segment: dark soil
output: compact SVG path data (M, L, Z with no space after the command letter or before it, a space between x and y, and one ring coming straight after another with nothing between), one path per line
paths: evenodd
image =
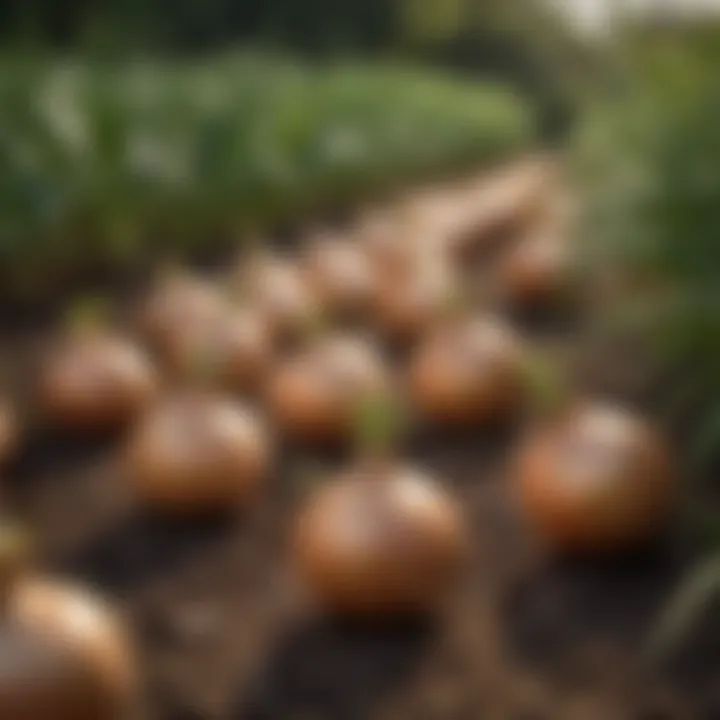
M694 555L681 531L636 556L616 562L596 563L550 560L525 533L514 506L507 464L518 428L507 428L491 434L476 432L453 438L422 433L408 443L408 456L430 468L456 490L471 516L475 541L469 570L443 614L432 622L384 627L351 626L318 615L296 583L286 561L285 535L295 508L321 469L330 472L342 466L342 458L309 458L287 453L260 505L245 516L183 526L142 515L125 489L119 439L81 447L36 431L8 475L10 500L37 531L42 555L48 567L94 585L124 605L137 634L146 683L142 704L130 720L709 720L720 717L720 627L703 626L690 637L671 667L649 669L641 663L643 645L658 611ZM26 389L47 332L45 328L8 328L1 339L7 385L14 388L25 407L30 405ZM540 336L550 345L565 346L571 328L538 324Z

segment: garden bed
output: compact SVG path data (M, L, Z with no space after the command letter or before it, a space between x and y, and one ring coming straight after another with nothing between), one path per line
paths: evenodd
M692 636L672 667L661 671L643 668L641 651L658 612L695 553L680 531L656 547L619 562L559 562L546 559L518 520L510 487L508 462L518 428L507 427L498 431L449 436L419 434L408 441L407 454L445 479L459 495L472 520L471 566L445 612L435 623L370 628L331 621L314 613L287 566L286 535L289 522L316 469L337 467L341 457L310 458L286 451L259 507L237 522L176 524L139 514L129 495L114 443L78 445L35 433L9 472L9 496L34 529L47 566L91 583L124 603L138 636L146 688L134 720L362 720L617 720L706 719L720 717L720 651L716 626ZM53 330L41 324L0 328L0 350L6 361L7 381L24 407L28 403L34 365ZM531 323L527 329L545 347L577 346L582 317L563 323ZM614 384L612 372L584 377L587 389L633 394L618 364Z

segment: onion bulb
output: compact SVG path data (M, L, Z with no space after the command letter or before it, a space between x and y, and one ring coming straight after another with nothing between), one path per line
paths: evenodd
M424 255L401 273L381 273L376 292L374 316L381 333L392 342L400 344L411 344L422 338L428 331L445 317L459 281L449 264L434 254Z
M212 284L179 272L175 272L163 277L140 308L139 323L140 333L149 346L163 358L171 354L188 329L214 321L226 311L226 301Z
M42 417L53 427L71 432L86 433L100 433L122 429L143 413L154 396L157 386L156 372L150 360L136 344L127 338L98 329L80 333L72 333L44 359L39 376L38 400Z
M531 236L516 246L502 262L498 275L500 293L505 300L515 307L524 308L547 307L559 301L568 287L570 271L568 247L559 238L543 236L535 237Z
M368 463L346 472L323 487L301 512L294 532L294 556L299 574L320 602L331 611L356 617L377 618L407 614L423 613L434 610L450 589L462 559L466 543L466 530L461 510L453 498L429 477L413 469L389 463Z
M365 398L381 395L388 387L388 376L383 361L374 347L364 340L343 335L322 338L303 352L285 361L273 373L268 385L268 401L271 412L279 426L286 434L295 439L315 443L332 443L349 439L354 432L357 413Z
M22 567L16 558L7 556L7 547L3 549L2 587L2 608L4 622L0 623L0 717L17 720L123 720L137 691L136 669L129 637L123 623L110 606L84 589L34 575L21 573Z
M413 403L420 416L433 423L456 425L491 422L506 419L521 408L524 400L523 349L520 339L511 328L492 318L480 318L471 320L445 323L431 333L416 351L410 365L409 378Z
M132 434L127 451L128 474L138 500L149 509L171 515L187 516L230 511L249 504L266 478L272 457L270 440L264 426L251 410L237 403L207 392L194 391L167 397L148 413Z
M600 553L630 549L650 539L665 527L675 504L678 488L666 446L650 426L626 410L599 404L586 404L576 407L534 432L521 448L518 461L517 480L523 509L529 523L550 546L564 553Z
M333 238L322 238L311 245L304 257L304 265L310 285L316 291L319 303L325 314L342 319L356 319L364 317L370 308L374 289L374 277L372 263L359 245Z
M274 340L282 342L291 341L305 334L310 327L317 321L320 309L316 295L307 278L297 265L285 259L267 254L260 254L250 258L241 268L236 279L237 290L253 309L266 319Z

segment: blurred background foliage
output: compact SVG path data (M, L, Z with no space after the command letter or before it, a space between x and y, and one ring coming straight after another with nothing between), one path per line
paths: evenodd
M576 167L585 191L586 217L581 235L587 270L595 277L601 272L614 279L612 289L599 312L608 327L642 340L664 381L658 389L660 402L671 418L693 418L691 458L696 472L707 472L720 458L720 279L720 122L720 85L717 81L717 69L720 65L720 23L708 19L680 21L659 17L638 25L628 26L616 40L618 79L613 96L600 96L588 107L574 140Z
M195 53L243 44L287 50L315 57L379 55L438 65L509 81L537 103L549 132L556 134L567 127L578 93L585 84L586 74L596 62L592 51L543 0L505 0L501 3L482 0L270 0L105 0L5 0L0 6L0 31L6 39L43 48L84 48L101 55L132 52Z
M19 285L30 295L67 273L82 268L134 266L158 255L212 252L237 242L240 237L330 210L447 172L458 173L520 153L534 144L533 114L515 94L492 83L469 83L437 72L413 70L397 63L346 62L320 67L263 53L168 61L141 59L112 62L31 58L0 61L0 275L4 290Z

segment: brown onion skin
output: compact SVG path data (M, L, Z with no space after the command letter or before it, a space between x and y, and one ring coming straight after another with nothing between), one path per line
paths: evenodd
M315 293L303 271L299 266L287 259L267 254L260 254L250 258L239 270L236 279L239 291L254 310L264 317L271 331L273 340L280 344L292 343L304 336L320 314L321 309Z
M522 508L529 523L551 548L563 554L601 554L632 550L647 543L666 527L678 496L678 485L666 445L650 426L627 411L606 405L586 403L575 407L557 419L535 431L525 442L518 455L517 479Z
M56 429L72 433L97 434L123 429L142 414L154 398L158 384L157 374L151 361L139 347L128 338L99 331L72 333L46 358L40 371L38 401L43 419Z
M19 720L123 720L134 698L137 690L136 670L131 644L126 629L109 607L87 592L67 585L39 578L30 577L18 579L4 609L6 617L0 628L0 717Z
M352 320L366 317L370 309L374 293L375 277L372 264L360 246L343 240L331 238L322 238L313 243L305 254L304 263L307 281L317 294L318 301L325 315L342 320Z
M409 382L413 404L420 417L433 424L455 426L500 422L509 419L521 409L525 399L522 364L523 350L521 340L511 328L495 318L482 317L477 319L449 322L432 332L416 351L410 363Z
M163 359L168 358L189 328L200 326L216 321L227 311L227 303L214 286L209 283L189 275L179 273L162 279L147 298L140 309L138 321L140 334L149 347Z
M331 612L356 618L377 619L428 613L436 610L450 590L462 561L467 545L467 531L462 513L455 500L430 478L415 470L400 466L367 464L344 473L321 489L301 512L295 526L293 552L298 573L319 602Z
M267 391L268 407L280 429L292 439L313 444L335 444L348 440L354 432L359 405L366 397L381 394L388 389L388 376L382 359L371 344L351 336L337 335L321 339L308 349L280 364L270 378Z
M356 236L356 242L369 260L377 276L388 279L405 277L425 259L447 264L451 261L447 243L442 234L420 223L412 217L369 217L358 230Z
M380 275L375 296L374 317L381 334L391 342L398 345L411 345L417 342L447 315L453 292L458 286L459 280L449 265L433 254L422 257L401 273L385 273Z
M570 270L567 249L561 241L555 238L529 237L510 252L501 265L498 278L501 296L512 306L522 308L548 307L558 304L569 288Z
M195 390L166 397L152 410L134 430L129 441L126 460L129 478L138 501L148 509L172 516L186 516L229 513L245 507L253 501L266 479L272 459L272 444L265 427L256 415L247 407L211 392Z
M228 311L216 320L188 326L184 334L176 339L168 354L168 367L175 376L182 378L201 378L214 387L238 394L254 394L262 384L267 370L274 356L274 344L268 324L260 314L249 309L240 308Z

